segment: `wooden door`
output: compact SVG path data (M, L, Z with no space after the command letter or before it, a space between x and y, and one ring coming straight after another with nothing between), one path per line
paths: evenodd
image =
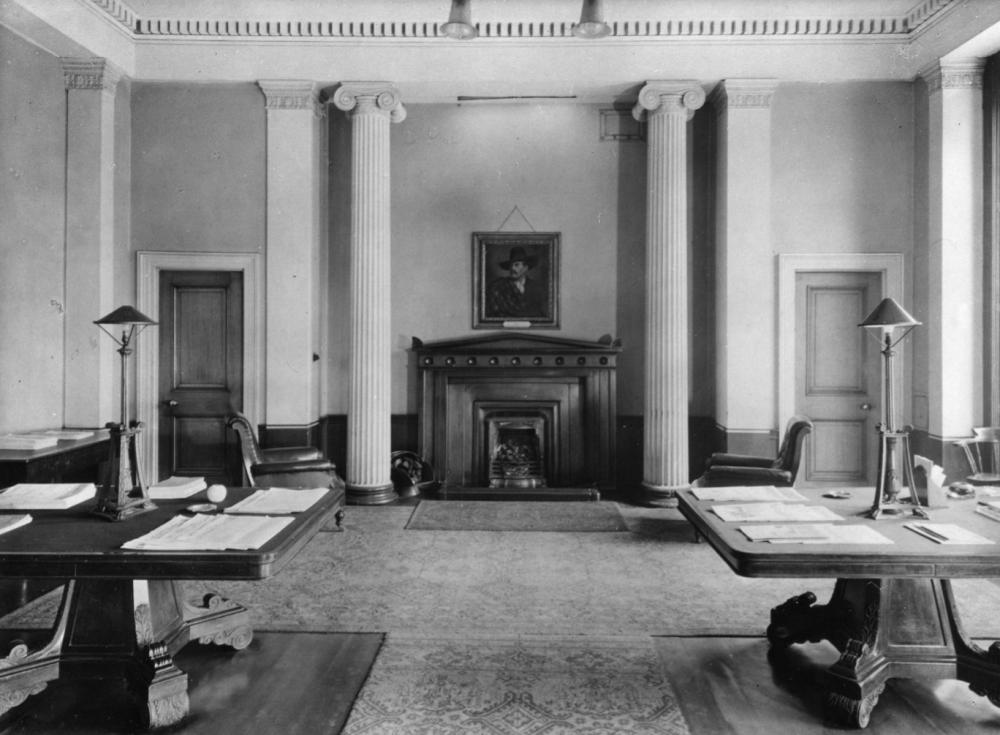
M159 287L159 478L171 475L204 476L208 482L239 484L241 475L235 433L226 426L227 417L234 411L243 410L243 316L242 273L222 271L161 271Z
M858 325L882 299L880 274L868 272L803 272L796 275L796 412L809 416L814 422L813 434L807 439L804 467L799 470L803 483L838 483L868 485L874 482L877 442L876 427L881 415L881 367L878 345Z

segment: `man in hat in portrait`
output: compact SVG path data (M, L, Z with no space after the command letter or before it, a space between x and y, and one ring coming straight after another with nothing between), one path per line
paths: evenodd
M527 254L525 247L515 246L510 250L508 259L499 263L500 268L509 272L508 276L497 278L490 283L487 290L486 307L486 318L521 319L544 316L545 297L543 285L537 281L528 277L529 271L537 265L538 260L536 256Z

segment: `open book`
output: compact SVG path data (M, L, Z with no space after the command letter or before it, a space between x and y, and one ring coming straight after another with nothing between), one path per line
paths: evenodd
M122 544L122 549L139 550L244 550L257 549L295 520L290 516L279 517L259 516L237 516L218 514L196 514L192 516L178 515L147 534Z

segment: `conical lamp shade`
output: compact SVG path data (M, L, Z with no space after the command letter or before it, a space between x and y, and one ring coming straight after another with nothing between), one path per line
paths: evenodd
M583 0L580 22L573 29L574 35L581 38L603 38L610 34L611 30L609 26L603 19L602 0Z
M153 325L157 323L127 304L116 309L107 315L93 322L99 325L136 325L140 324L147 325Z
M878 305L858 326L867 328L888 329L899 327L913 327L921 324L892 298L888 297L881 301Z

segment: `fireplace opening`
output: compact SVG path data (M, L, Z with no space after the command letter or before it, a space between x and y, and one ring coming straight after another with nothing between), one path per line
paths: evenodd
M543 471L544 463L542 448L544 432L542 418L523 417L513 419L489 419L489 486L495 488L525 488L546 487L546 482Z

